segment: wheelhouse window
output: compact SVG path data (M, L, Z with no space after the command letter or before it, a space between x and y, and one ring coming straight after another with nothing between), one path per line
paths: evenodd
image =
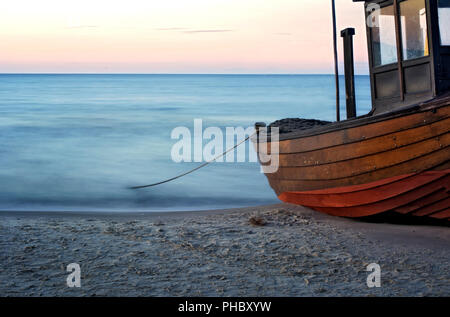
M439 22L440 35L441 43L442 46L450 46L450 0L439 0L439 6L438 10Z
M394 9L392 5L389 5L373 12L373 17L376 22L371 28L373 63L374 67L395 63L398 61L397 56L397 51L395 27L395 20Z
M403 60L410 60L430 55L429 54L429 50L427 22L425 0L409 0L407 1L400 2L400 13L401 31Z

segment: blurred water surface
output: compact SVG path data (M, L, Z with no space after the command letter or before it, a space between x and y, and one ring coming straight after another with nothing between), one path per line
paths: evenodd
M328 75L80 75L2 74L0 78L0 210L117 211L144 211L189 210L240 207L278 202L256 163L216 163L182 179L157 187L135 191L126 187L160 181L195 167L198 163L174 163L170 157L171 149L176 140L171 139L172 129L181 125L192 129L194 118L202 118L204 128L211 126L224 127L251 126L258 121L271 122L282 118L297 117L335 120L334 76ZM370 111L369 76L356 76L358 116ZM345 101L342 99L343 114Z

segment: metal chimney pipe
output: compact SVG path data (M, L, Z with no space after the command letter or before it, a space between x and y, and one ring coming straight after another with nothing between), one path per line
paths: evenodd
M353 44L353 37L355 34L355 28L347 28L341 31L341 37L343 37L344 47L344 60L345 76L346 98L346 105L347 119L354 118L356 117L356 106L355 95L354 72L354 67Z

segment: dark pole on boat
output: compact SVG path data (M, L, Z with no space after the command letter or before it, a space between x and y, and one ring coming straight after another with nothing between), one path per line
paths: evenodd
M336 19L335 0L332 0L332 8L333 30L333 35L334 57L335 71L336 93L336 117L337 121L340 121L340 104L339 83L339 78L338 63L338 59L337 38L337 32Z
M347 28L341 31L341 37L343 37L344 55L345 82L346 98L346 105L347 119L355 118L356 116L355 86L354 83L354 67L353 44L353 37L355 34L355 28Z

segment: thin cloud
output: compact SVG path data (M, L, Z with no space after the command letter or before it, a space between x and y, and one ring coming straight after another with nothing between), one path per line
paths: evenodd
M154 30L163 31L174 31L187 30L187 28L177 27L170 27L166 28L157 28Z
M184 31L183 33L191 34L198 33L221 33L228 32L232 32L235 30L227 29L204 29L202 30L194 30Z
M289 36L293 34L291 33L273 33L276 35L285 36Z
M88 28L97 28L100 26L94 25L75 25L73 26L68 26L64 28L69 29L73 29Z

